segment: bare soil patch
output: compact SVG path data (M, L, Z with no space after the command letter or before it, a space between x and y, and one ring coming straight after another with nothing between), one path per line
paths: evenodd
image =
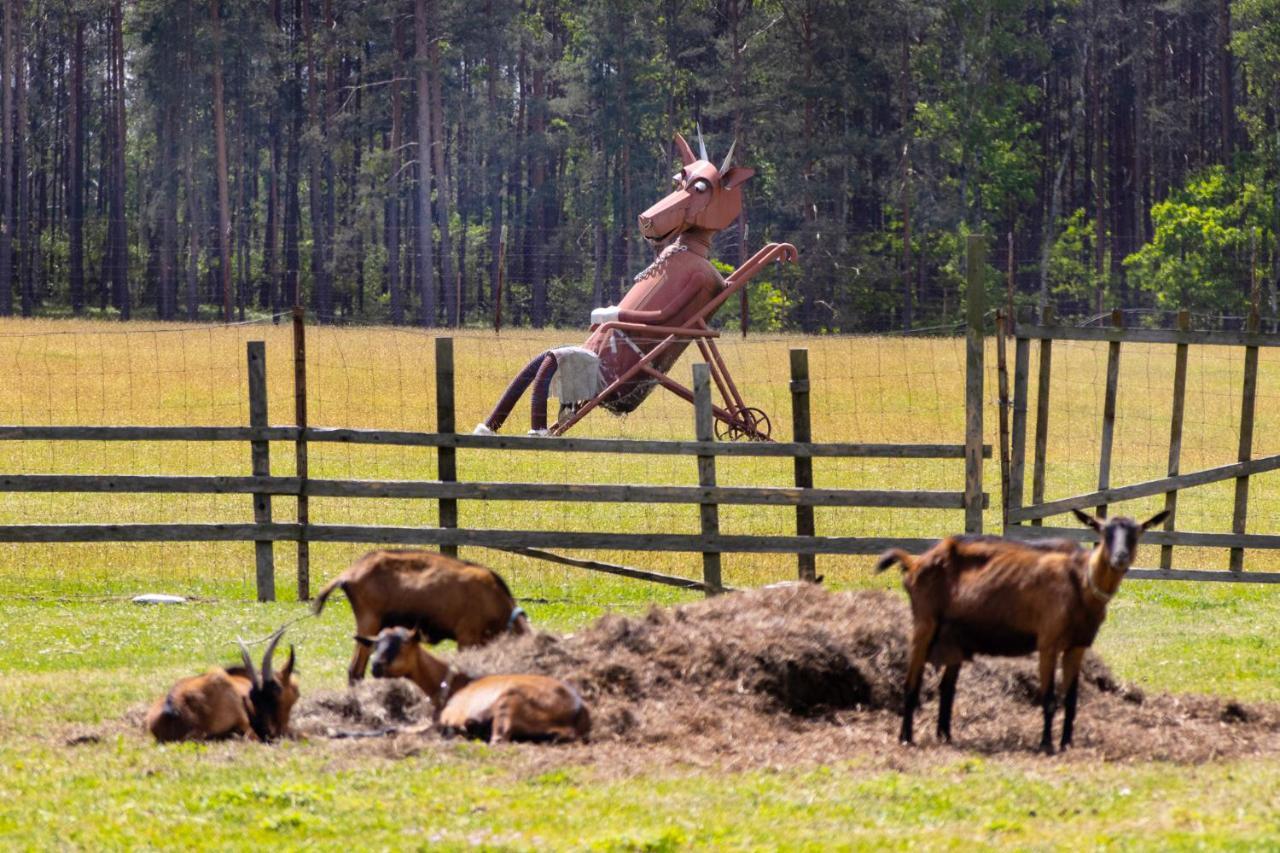
M594 724L591 744L544 749L536 762L606 764L623 772L675 763L735 768L816 764L840 760L865 760L878 766L905 767L948 761L966 754L1029 756L1039 742L1040 712L1035 700L1037 677L1033 659L978 659L962 670L951 748L933 741L936 673L927 678L916 748L900 748L895 741L910 617L903 599L880 591L829 593L817 587L798 585L738 593L671 609L655 608L642 618L607 615L580 633L561 637L545 634L508 638L484 648L457 654L454 664L474 675L528 671L553 675L576 685L592 709ZM1099 657L1090 652L1084 668L1076 741L1066 760L1200 762L1280 751L1280 707L1195 695L1150 694L1115 679ZM294 713L295 728L309 737L355 736L348 747L393 757L439 740L429 728L431 707L409 683L367 681L352 691L317 691L305 694ZM400 732L394 738L361 739L390 729Z

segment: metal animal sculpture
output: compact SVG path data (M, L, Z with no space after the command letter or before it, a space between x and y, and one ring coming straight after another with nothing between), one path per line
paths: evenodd
M708 260L714 235L737 219L742 210L742 185L755 174L754 169L732 166L733 146L719 168L710 161L699 131L697 157L681 134L674 137L683 167L672 176L673 192L638 216L641 234L660 251L617 305L594 309L591 318L591 334L582 347L562 347L540 353L515 377L488 417L474 429L477 434L493 434L501 427L524 392L532 385L530 435L562 434L597 405L619 415L634 411L658 384L692 402L692 392L666 376L689 343L696 342L712 371L725 403L713 409L724 434L766 440L770 423L762 411L746 406L712 343L717 334L706 323L728 296L737 291L770 259L796 260L795 248L787 244L769 244L725 280ZM547 427L547 400L557 390L562 406L560 421Z

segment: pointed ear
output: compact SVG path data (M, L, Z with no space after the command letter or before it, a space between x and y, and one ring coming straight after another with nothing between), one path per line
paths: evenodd
M295 663L295 650L292 643L289 650L289 655L286 663L280 674L283 682L287 685L294 671Z
M723 189L732 189L740 185L755 175L755 169L746 167L733 167L721 176Z
M691 164L697 160L689 144L681 134L676 133L674 139L674 143L684 166Z
M366 647L371 647L375 644L375 640L372 638L359 635L354 635L354 640L360 645Z
M1158 525L1167 519L1170 514L1170 511L1166 509L1161 511L1146 521L1141 524L1142 530L1147 530L1154 526Z
M1073 509L1072 511L1076 518L1083 524L1100 533L1102 529L1102 525L1100 521L1094 517L1077 509Z
M409 641L416 644L420 644L423 638L419 628L415 627L408 637Z

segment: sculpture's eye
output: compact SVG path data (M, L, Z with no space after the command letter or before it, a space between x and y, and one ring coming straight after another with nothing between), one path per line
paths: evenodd
M705 193L710 189L710 185L707 180L700 178L693 183L692 188L696 193Z
M680 189L683 183L683 173L678 173L672 176L672 187L675 189Z

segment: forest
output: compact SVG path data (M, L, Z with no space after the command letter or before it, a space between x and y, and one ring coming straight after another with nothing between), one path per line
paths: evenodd
M742 218L717 238L714 254L727 271L770 239L796 243L802 264L765 274L750 289L751 328L845 332L932 328L961 318L965 235L987 234L992 295L1083 317L1121 307L1147 310L1151 323L1182 307L1229 326L1256 307L1274 325L1280 257L1280 0L467 0L4 0L0 59L0 315L226 320L280 313L299 303L318 321L454 326L492 324L499 302L504 324L584 326L592 306L613 303L653 255L637 232L636 215L667 191L674 162L673 133L702 134L716 163L735 144L735 162L755 167Z

